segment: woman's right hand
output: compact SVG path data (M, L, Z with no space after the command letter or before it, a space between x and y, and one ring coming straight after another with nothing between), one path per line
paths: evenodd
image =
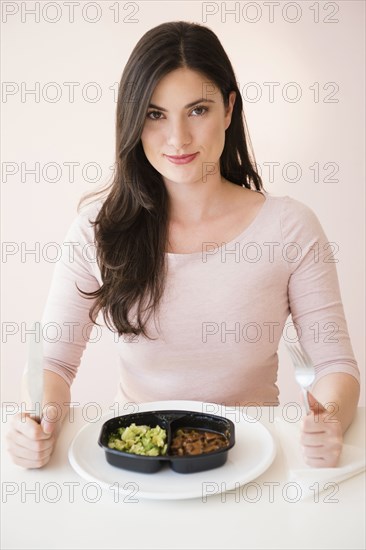
M57 438L61 428L61 422L60 415L55 406L49 405L43 409L43 416L40 424L27 413L19 413L12 418L6 437L8 450L14 463L24 468L40 468L48 463L52 455Z

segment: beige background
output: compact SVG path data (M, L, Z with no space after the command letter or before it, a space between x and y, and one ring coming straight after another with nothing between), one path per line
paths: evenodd
M113 163L115 96L124 65L137 40L149 29L163 22L180 19L207 24L218 36L231 59L244 100L244 107L257 160L260 165L265 188L276 195L289 195L309 205L319 217L330 241L339 244L337 265L345 311L355 354L360 366L364 388L364 131L365 58L364 53L364 1L280 2L271 16L267 2L226 2L226 7L240 7L236 14L225 14L225 2L120 2L116 13L117 2L81 3L75 10L73 23L64 2L44 10L45 2L40 2L39 23L26 9L34 9L34 2L10 3L18 7L18 13L6 15L3 8L2 39L2 78L6 93L2 98L3 132L2 234L3 246L15 253L2 258L2 400L19 401L19 384L27 353L23 329L41 316L53 272L55 248L47 243L61 243L75 214L80 195L107 181ZM72 391L74 400L80 402L95 401L105 405L113 400L118 376L117 362L111 336L106 330L99 341L88 346ZM288 357L280 346L280 378L281 402L291 401L297 389ZM40 180L25 172L36 164L40 163ZM76 82L74 102L69 99L70 82ZM38 97L23 93L37 86L40 91ZM67 163L78 163L72 180ZM279 163L272 178L267 163ZM102 97L94 102L96 87L87 83L96 83ZM302 176L296 182L294 166L296 162ZM24 255L24 251L38 247L40 253ZM291 102L295 91L301 92L300 100ZM87 163L96 163L100 168L99 179L95 169ZM278 84L270 98L270 82ZM5 177L4 171L12 169L17 173ZM12 326L16 334L5 336ZM50 164L58 163L60 173ZM313 172L319 166L319 178ZM60 97L53 101L58 90Z

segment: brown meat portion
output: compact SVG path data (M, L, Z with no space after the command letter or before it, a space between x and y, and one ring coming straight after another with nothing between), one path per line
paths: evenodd
M171 454L176 456L193 455L198 455L203 453L212 452L228 446L229 442L227 438L222 434L197 429L179 428L173 438L170 447Z

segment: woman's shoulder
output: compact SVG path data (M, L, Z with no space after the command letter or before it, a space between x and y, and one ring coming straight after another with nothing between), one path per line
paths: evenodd
M81 239L89 241L94 240L94 223L101 208L104 201L98 199L91 202L82 204L78 209L77 213L76 213L68 230L67 238Z
M311 207L303 202L287 195L276 195L263 189L259 191L257 190L245 188L238 192L238 204L240 205L239 195L243 194L243 199L242 204L249 206L250 209L259 211L263 208L266 212L267 217L272 217L276 220L286 221L309 222L313 222L317 220L317 216Z
M265 203L266 201L274 208L279 208L283 210L287 210L289 214L297 212L311 213L312 211L311 207L301 201L287 195L276 195L263 189L259 190L244 188L239 187L240 191L237 188L238 196L243 195L245 204L249 202L252 205L259 205Z
M324 232L320 221L313 207L302 201L294 198L287 195L281 196L266 193L266 198L272 206L270 210L272 214L278 216L283 236L285 240L297 239L324 236Z
M283 218L289 219L294 219L298 221L313 221L318 220L317 216L312 206L304 202L294 198L288 195L275 195L271 193L267 192L262 192L274 209L280 210Z
M86 203L82 203L79 208L77 217L82 221L89 220L92 222L94 222L103 204L104 200L100 199L94 199L93 201Z
M238 187L233 185L232 190L240 219L244 211L250 219L256 219L258 223L261 222L264 231L272 230L279 225L284 237L289 238L293 234L312 232L320 227L320 223L312 207L301 201L287 195L276 195L263 189L259 190Z

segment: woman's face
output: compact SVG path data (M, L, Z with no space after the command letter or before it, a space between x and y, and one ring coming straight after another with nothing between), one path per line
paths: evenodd
M230 124L232 111L235 99L235 92L230 92L229 105L225 108L222 95L220 89L212 82L199 73L190 69L181 68L171 72L160 80L153 93L141 137L142 144L146 157L151 164L162 176L165 182L190 183L197 181L206 180L207 176L214 174L220 174L219 167L219 160L223 150L225 141L225 131ZM189 162L173 161L169 156L191 155L196 154Z

